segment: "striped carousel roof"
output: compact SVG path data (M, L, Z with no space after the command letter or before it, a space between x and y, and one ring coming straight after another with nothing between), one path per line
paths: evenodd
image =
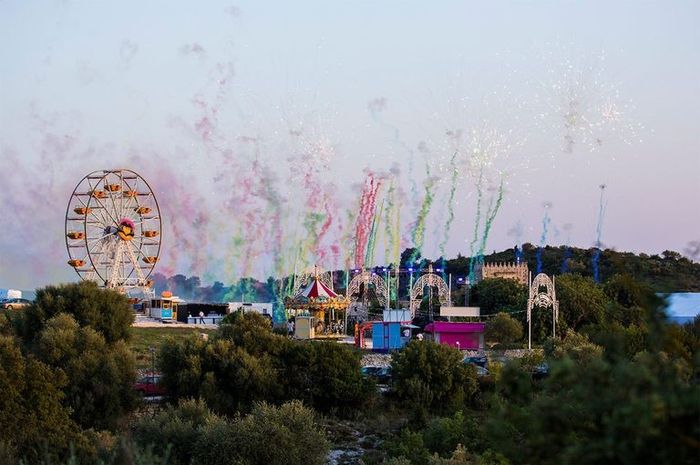
M311 282L299 295L300 297L313 298L317 298L321 297L328 298L335 298L339 296L327 286L321 282L317 275Z

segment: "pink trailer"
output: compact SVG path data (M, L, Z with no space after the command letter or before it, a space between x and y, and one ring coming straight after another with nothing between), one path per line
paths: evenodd
M484 348L484 323L437 322L428 324L425 328L425 331L432 334L435 341L440 344L447 345L463 350L480 350Z

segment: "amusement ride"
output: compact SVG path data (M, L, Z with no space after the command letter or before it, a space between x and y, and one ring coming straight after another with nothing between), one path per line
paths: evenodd
M159 258L162 229L160 211L156 197L149 185L138 173L125 169L95 171L88 174L77 184L70 197L65 216L65 239L69 258L68 263L83 280L93 281L104 287L117 290L131 296L140 294L152 296L153 281L149 278Z

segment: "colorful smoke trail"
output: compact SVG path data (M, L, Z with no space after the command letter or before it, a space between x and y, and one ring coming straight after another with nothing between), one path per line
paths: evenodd
M456 159L459 151L455 151L450 160L450 173L451 171L449 193L447 201L448 218L444 226L444 232L442 240L439 246L440 253L442 257L445 257L445 248L450 236L451 227L455 217L454 206L455 193L456 193L459 171L456 164Z
M367 171L365 183L361 194L359 210L355 227L355 242L354 255L356 268L364 268L366 264L365 261L368 243L370 236L375 214L377 194L381 185L380 181L376 179L374 173Z
M384 203L383 199L379 209L379 210L375 215L374 213L372 220L372 224L368 240L365 261L365 266L371 266L374 264L375 254L375 250L377 235L379 228L379 223L383 215Z
M413 244L415 249L412 259L413 262L420 256L421 256L425 238L425 228L427 219L434 199L433 192L437 179L431 175L430 166L426 163L426 177L424 181L424 195L422 203L417 215L414 227L412 233Z
M536 274L541 273L543 268L542 259L542 251L546 244L547 237L549 225L551 221L549 214L549 210L552 205L548 201L543 204L544 211L544 215L542 221L542 232L540 238L539 244L536 255L537 264L536 265Z
M476 245L479 238L479 232L481 221L481 213L483 197L483 191L484 173L482 168L479 172L478 179L476 183L476 193L477 197L476 204L476 210L474 222L473 237L470 246L469 282L476 282L476 273L479 260L478 253L476 249Z
M600 276L599 263L602 250L601 251L602 244L601 240L603 227L603 223L607 206L604 196L606 187L606 183L599 186L600 190L599 205L596 232L596 242L591 262L593 273L593 277L596 283L600 283Z
M484 225L484 230L478 252L478 256L482 265L483 263L483 259L489 235L494 221L499 211L502 204L504 193L504 185L502 179L497 190L497 194L495 200L492 198L486 215L486 219Z

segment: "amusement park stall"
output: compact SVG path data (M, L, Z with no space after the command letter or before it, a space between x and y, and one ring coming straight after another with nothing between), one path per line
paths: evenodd
M432 334L435 342L440 344L447 345L463 350L479 350L484 348L484 323L432 322L425 327L425 331Z

